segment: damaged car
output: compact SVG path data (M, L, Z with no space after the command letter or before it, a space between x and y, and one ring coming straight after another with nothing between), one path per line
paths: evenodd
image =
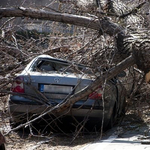
M9 110L11 117L11 124L16 125L23 122L28 121L38 116L57 105L61 104L67 97L76 93L88 86L94 81L94 77L89 67L64 60L52 57L48 55L40 55L32 60L27 66L13 81L11 89L12 93L9 97ZM116 121L119 116L124 112L125 104L125 88L116 77L108 81L107 81L105 85L101 85L98 89L82 99L76 102L63 112L58 112L50 114L46 114L48 115L49 120L53 121L61 118L72 118L81 122L86 121L86 124L90 124L100 127L102 122L104 129L111 128Z

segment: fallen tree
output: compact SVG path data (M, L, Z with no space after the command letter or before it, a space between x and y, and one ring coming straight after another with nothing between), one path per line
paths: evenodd
M98 31L99 35L103 35L106 34L113 37L115 40L116 47L115 48L115 53L116 51L115 57L118 59L114 59L114 62L112 62L116 65L112 68L108 69L108 71L104 72L104 75L97 77L97 79L89 86L63 101L64 102L60 104L51 109L47 112L43 114L42 115L42 116L46 114L55 111L62 111L67 108L74 103L84 97L88 95L98 87L103 81L111 79L122 71L131 66L135 64L137 65L137 67L145 73L148 73L150 69L149 56L149 43L150 41L149 36L150 38L149 33L147 29L139 28L136 30L132 31L132 30L127 34L124 27L121 26L115 23L109 19L106 15L105 11L112 11L113 15L110 12L110 15L114 16L115 16L116 12L112 7L114 7L115 6L110 3L110 2L106 4L110 7L107 8L109 9L104 11L104 15L100 15L100 11L97 16L95 15L91 15L90 17L86 17L78 15L75 15L63 13L58 13L41 10L31 9L26 8L22 7L16 8L0 8L0 16L1 18L6 17L26 17L34 19L45 20L49 20L58 22L67 23L88 28L93 29ZM132 14L134 11L132 10L138 10L136 9L135 8L121 16L121 18L123 18L127 16ZM19 128L23 126L32 122L41 117L41 116L40 116L35 119L30 121L27 123L20 126L19 127ZM138 9L146 3L144 2L137 7ZM119 17L118 13L116 16Z
M132 66L135 62L134 63L134 58L131 56L130 56L118 64L113 68L112 68L105 73L104 75L97 77L97 79L91 84L87 87L78 92L64 100L62 102L55 106L51 108L47 111L43 113L37 117L23 124L21 124L15 128L14 128L8 132L8 133L12 131L18 130L18 129L30 124L46 115L51 113L64 111L74 104L76 102L81 99L85 97L94 91L106 80L107 80L111 79L122 71L126 69L128 66Z
M46 11L42 10L30 9L22 7L18 7L20 8L1 8L0 11L0 17L28 17L33 19L48 20L59 22L72 24L75 25L84 27L89 28L100 31L101 34L105 33L110 35L111 36L115 35L121 32L123 32L123 28L122 28L116 24L110 21L106 18L98 18L97 16L91 17L82 16L69 14L63 13L59 13Z

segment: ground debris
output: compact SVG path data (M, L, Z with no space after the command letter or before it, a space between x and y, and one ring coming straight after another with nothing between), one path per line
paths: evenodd
M33 146L28 148L28 150L33 150L37 148L43 144L51 142L50 141L50 139L45 139L47 140L40 141L36 144Z

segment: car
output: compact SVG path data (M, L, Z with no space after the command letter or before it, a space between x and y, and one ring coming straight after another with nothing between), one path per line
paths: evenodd
M95 77L92 72L90 67L81 64L77 64L74 62L64 60L52 57L48 55L40 55L33 59L21 73L17 75L12 84L12 88L11 89L12 93L9 97L9 110L11 117L11 124L18 125L16 124L31 120L33 118L45 112L49 109L57 105L66 100L69 95L72 95L77 92L90 85L94 81ZM124 112L125 104L125 98L126 92L124 87L118 79L115 76L114 78L106 82L105 85L100 85L98 89L89 95L82 99L76 102L65 111L63 112L57 112L53 114L48 114L49 120L58 120L53 118L73 118L79 122L86 120L87 124L91 124L100 127L102 120L104 129L111 128L116 121L119 116Z

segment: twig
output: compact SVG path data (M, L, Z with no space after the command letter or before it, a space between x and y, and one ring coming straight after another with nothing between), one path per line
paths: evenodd
M130 12L124 14L118 17L120 18L124 18L132 14L133 14L137 13L140 8L146 3L146 1L142 3L141 3L130 11Z
M15 17L12 17L6 21L0 28L1 31L3 27L9 22L15 19Z
M31 145L28 149L28 150L32 150L36 149L43 144L48 143L49 143L51 139L46 139L48 140L41 141L39 142L35 145L31 147Z

